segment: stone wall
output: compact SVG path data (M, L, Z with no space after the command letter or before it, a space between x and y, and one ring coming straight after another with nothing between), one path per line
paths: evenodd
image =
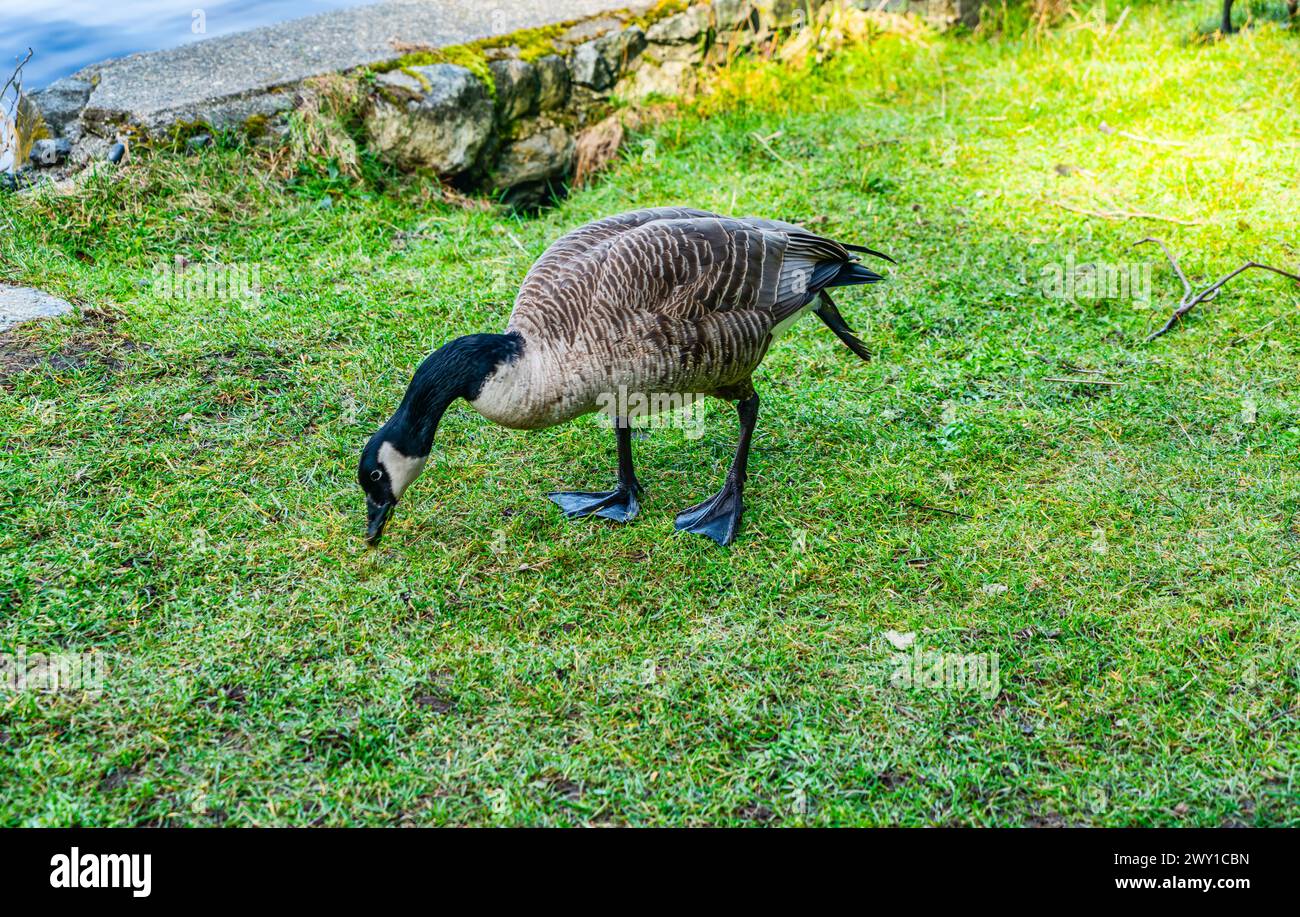
M533 207L578 170L588 172L616 150L622 130L614 109L692 94L703 72L736 56L797 45L809 50L866 32L873 17L915 12L937 27L977 22L981 0L883 0L647 0L629 9L452 46L403 48L391 58L348 71L364 85L363 117L368 146L403 171L430 171L457 185L496 193L514 205ZM178 105L172 102L137 113L129 109L109 111L91 93L96 67L34 96L58 138L71 141L52 165L52 178L120 149L119 141L176 131L177 126L237 127L250 111L261 129L283 123L295 99L295 85L267 85L264 91Z
M807 28L814 41L834 30L842 37L845 29L864 31L880 0L714 0L703 3L662 3L647 15L613 15L591 19L542 37L529 33L518 43L500 41L467 49L483 56L484 67L449 60L424 63L431 55L414 54L379 73L367 102L365 121L371 148L404 170L429 170L461 185L500 193L507 202L524 207L537 205L554 187L571 177L584 149L596 143L614 150L622 128L610 125L614 101L636 105L691 94L703 72L740 54L777 49ZM892 0L895 10L923 12L938 26L952 25L977 6L969 0Z

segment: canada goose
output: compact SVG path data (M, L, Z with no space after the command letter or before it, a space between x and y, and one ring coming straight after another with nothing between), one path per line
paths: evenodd
M463 398L488 419L515 430L546 428L597 410L610 410L616 434L618 467L616 488L605 492L556 492L548 495L570 518L593 515L624 522L636 516L642 489L632 469L630 411L610 408L613 394L640 393L643 404L661 405L695 393L736 401L741 431L734 459L720 492L676 516L676 528L705 535L724 546L733 542L741 518L748 452L760 402L750 379L774 339L820 299L815 314L864 361L870 354L840 316L826 288L877 282L883 277L861 265L850 250L893 260L875 251L822 238L790 223L756 218L733 218L686 208L657 208L623 213L582 226L553 243L526 275L504 334L473 334L450 341L421 362L394 416L370 439L361 456L358 479L368 498L367 542L376 544L398 501L425 465L439 421L453 400Z

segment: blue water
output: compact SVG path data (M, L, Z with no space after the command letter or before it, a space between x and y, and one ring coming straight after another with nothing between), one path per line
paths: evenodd
M34 54L23 71L25 89L38 89L89 64L137 52L164 49L199 40L332 10L361 5L376 0L0 0L0 84L12 69L14 63L31 48Z

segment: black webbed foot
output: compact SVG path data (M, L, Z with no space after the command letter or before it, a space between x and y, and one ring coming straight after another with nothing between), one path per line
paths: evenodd
M735 479L729 478L718 493L706 500L677 514L675 524L677 529L707 536L721 546L727 546L734 541L743 514L742 486Z
M627 522L636 516L639 510L638 497L641 491L639 483L628 486L620 484L616 489L606 492L553 492L548 494L548 498L563 510L567 518L573 519L590 515L594 515L620 522Z

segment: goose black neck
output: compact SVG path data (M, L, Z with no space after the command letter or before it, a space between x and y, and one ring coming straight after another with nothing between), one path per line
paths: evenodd
M414 375L401 405L389 424L395 445L409 455L425 456L429 453L437 426L449 405L457 398L476 399L485 381L499 365L516 360L522 351L522 338L514 332L507 334L474 334L452 340L424 359Z

